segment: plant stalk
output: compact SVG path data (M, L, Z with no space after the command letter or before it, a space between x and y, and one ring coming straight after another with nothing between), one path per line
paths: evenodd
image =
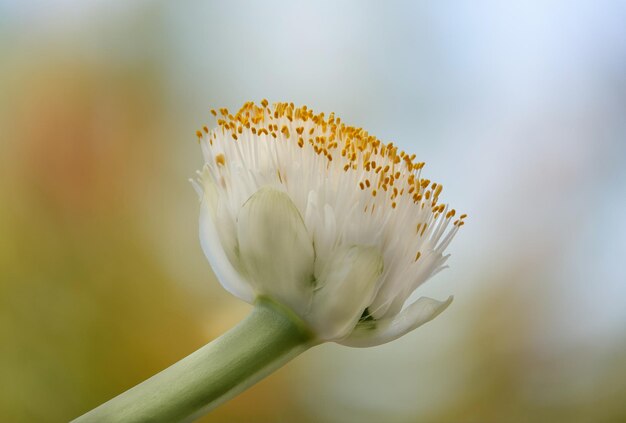
M293 312L265 298L258 298L252 313L236 326L218 338L154 376L74 420L76 423L99 422L167 422L192 421L240 393L312 346L316 344L313 333Z

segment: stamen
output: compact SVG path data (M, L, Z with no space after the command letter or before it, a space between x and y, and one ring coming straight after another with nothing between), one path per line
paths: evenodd
M363 199L361 210L373 212L376 204L387 210L412 210L408 216L415 216L416 234L419 238L424 236L430 223L452 219L457 214L453 208L446 212L447 206L438 202L443 189L442 185L419 176L425 162L415 162L416 155L399 150L393 143L385 144L361 128L348 126L332 113L326 117L324 113L316 114L306 106L297 107L292 103L277 103L270 106L266 98L258 105L253 102L246 102L236 114L230 114L227 108L210 109L210 114L216 118L217 128L210 130L206 125L195 133L200 140L208 133L207 142L212 146L220 139L231 138L237 147L232 149L220 147L220 152L214 156L216 165L225 167L227 155L236 154L236 161L248 155L258 166L258 149L270 151L271 162L276 165L285 160L292 161L302 166L305 160L313 160L312 172L329 172L342 171L355 174L345 180L354 180L355 190L369 190L371 195ZM279 154L269 143L284 143L296 144L299 149L288 149L287 155ZM429 233L429 237L441 237L443 230L441 224L436 226ZM453 224L457 228L463 226L466 215L462 214ZM285 183L285 173L277 172L279 182ZM248 141L255 136L259 143ZM400 207L408 203L412 206L408 208Z

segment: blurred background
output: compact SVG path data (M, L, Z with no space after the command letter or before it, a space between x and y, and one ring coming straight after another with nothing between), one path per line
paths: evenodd
M198 200L187 180L203 163L194 130L210 121L209 107L238 108L245 100L291 101L329 112L411 152L427 164L424 175L445 185L443 199L471 216L451 247L450 268L419 289L419 294L443 299L452 292L456 301L440 318L395 342L371 349L352 349L332 344L317 347L202 420L206 422L626 422L626 3L619 1L432 2L316 1L213 2L0 0L0 422L63 422L77 416L180 359L236 324L251 309L222 290L201 252L197 234Z

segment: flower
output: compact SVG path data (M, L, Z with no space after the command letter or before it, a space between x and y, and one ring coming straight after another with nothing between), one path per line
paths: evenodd
M224 109L210 111L217 119L217 127L196 132L206 161L193 184L201 199L200 237L203 250L222 285L235 296L253 304L258 297L266 297L287 307L311 327L320 341L332 341L351 346L370 346L389 342L433 319L452 302L451 296L445 302L423 297L409 304L407 300L417 287L444 268L448 256L443 254L464 221L465 215L455 218L456 211L439 202L442 186L420 176L424 164L390 143L386 145L362 129L346 125L334 115L316 114L305 106L296 108L293 103L278 103L270 107L265 99L260 106L248 101L234 116Z

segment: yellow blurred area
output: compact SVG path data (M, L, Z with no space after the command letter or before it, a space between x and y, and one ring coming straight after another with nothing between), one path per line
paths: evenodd
M163 139L163 99L155 72L148 67L110 68L69 57L59 57L47 51L42 59L36 52L14 63L3 77L9 106L3 126L11 141L3 146L0 231L1 298L0 325L4 340L2 344L0 415L2 421L63 421L81 413L137 383L193 351L237 322L246 312L241 305L220 306L223 296L207 265L200 266L200 295L180 286L165 269L146 232L146 214L157 213L163 221L168 199L158 192L172 170L167 168L168 152L158 143L169 142L174 150L177 143ZM246 420L260 411L272 417L273 393L285 390L277 381L269 381L266 387L243 397L213 415L213 421L236 418ZM195 223L165 222L181 227L195 258L199 257ZM186 209L195 218L197 203L193 192L184 179ZM180 249L163 239L166 249ZM188 136L190 148L198 148Z
M327 345L317 347L206 417L202 422L626 422L626 292L623 262L626 246L625 161L626 61L623 6L611 2L595 7L579 2L546 8L538 1L521 8L424 5L361 2L305 4L278 2L266 7L239 2L175 5L162 2L79 2L67 0L54 7L46 2L0 2L0 418L2 422L58 422L74 418L184 357L236 324L250 309L221 289L201 252L197 236L197 198L187 180L203 163L194 130L209 120L208 107L236 107L244 100L296 101L337 115L415 153L428 163L427 175L446 184L445 200L470 213L467 228L452 245L451 269L439 274L419 294L442 298L455 293L453 306L433 322L389 345L363 350Z

